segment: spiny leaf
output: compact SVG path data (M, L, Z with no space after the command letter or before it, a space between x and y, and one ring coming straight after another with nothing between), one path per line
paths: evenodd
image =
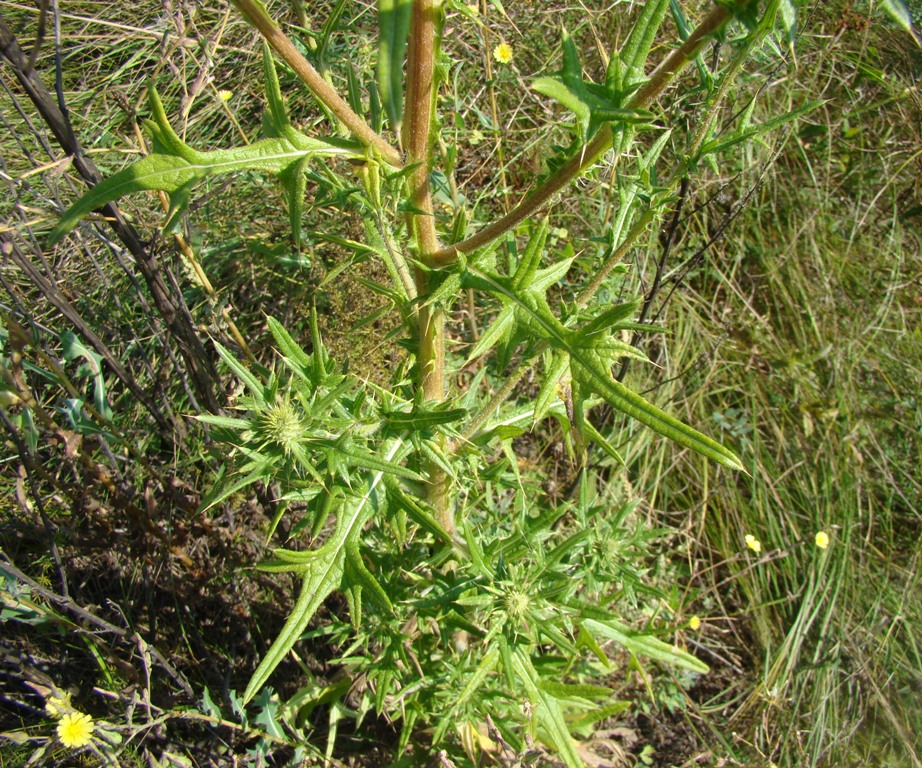
M261 464L250 464L250 471L241 478L225 484L216 485L202 500L200 507L200 511L204 512L218 504L240 490L254 483L265 480L273 476L276 469L274 459L268 458Z
M409 495L402 490L396 481L388 480L387 485L389 498L394 505L405 512L419 526L443 542L449 544L453 541L452 537L441 525L437 519L435 510L430 507L423 501Z
M750 30L755 29L759 23L759 8L760 4L759 0L716 0L719 4L724 6L730 10L734 17L746 26Z
M193 179L180 186L169 194L169 204L167 214L167 218L163 226L164 233L171 233L177 230L181 215L187 208L195 182Z
M457 711L480 688L487 676L493 671L500 659L500 653L498 647L493 644L484 655L468 682L458 695L452 708L452 711Z
M490 292L516 307L516 320L525 324L532 333L547 341L551 346L566 353L569 359L572 378L575 384L599 395L614 408L639 421L658 433L729 467L746 471L739 459L733 452L654 406L641 396L614 380L607 365L600 357L599 351L581 341L579 332L569 331L552 313L543 296L532 293L516 294L511 288L508 281L472 267L468 273L479 287ZM582 424L582 397L574 397L577 423Z
M264 115L264 131L269 138L284 136L291 126L285 105L271 51L267 43L263 42L263 67L268 109Z
M640 301L635 299L635 301L618 304L603 312L588 323L582 327L581 331L584 336L588 337L607 332L618 326L621 322L634 315L639 305Z
M516 647L511 654L511 660L514 672L530 701L536 705L531 712L540 727L543 736L555 750L568 768L584 768L584 764L577 751L558 702L553 696L541 690L539 676L530 659L522 649Z
M266 395L266 387L242 364L227 349L217 342L214 345L219 355L224 362L238 378L242 380L249 390L259 408L264 408L267 406Z
M691 654L649 635L638 633L613 619L598 620L591 618L585 618L580 622L582 627L595 636L613 640L621 645L633 654L676 665L700 673L708 673L709 667Z
M602 434L594 427L590 421L586 421L582 424L582 428L589 439L591 440L620 465L625 466L624 459L620 454Z
M311 364L311 358L294 340L288 332L279 321L272 317L267 317L267 324L281 352L288 358L306 370Z
M351 584L360 586L363 590L372 596L374 602L387 611L392 611L392 605L386 593L379 582L371 573L365 565L360 552L356 537L352 537L347 547L346 556L346 573ZM353 618L354 624L358 626L360 618L360 611Z
M625 106L627 95L635 86L623 87L617 68L607 71L605 84L599 84L583 79L578 50L567 31L562 32L563 66L555 75L536 78L531 85L533 89L557 101L576 115L579 138L586 142L605 122L626 123L649 123L653 118L653 114L645 110L634 110Z
M669 0L649 0L644 5L641 14L636 21L620 54L621 59L627 67L634 69L641 68L646 61L658 30L661 24L669 5Z
M634 702L628 701L617 701L605 706L594 709L589 713L570 722L571 731L575 732L579 732L591 725L604 719L617 716L634 706Z
M768 120L750 129L745 130L727 138L713 140L704 144L699 153L699 157L714 153L718 153L738 144L743 143L757 136L775 129L801 117L822 105L823 101L813 101L783 115Z
M239 431L251 428L251 423L249 420L206 414L201 414L195 417L197 420L211 425Z
M364 493L344 508L340 514L335 531L322 547L315 551L303 566L305 577L300 596L285 625L254 673L244 694L244 702L251 700L299 639L311 619L328 595L343 585L349 551L360 538L363 527L374 511L374 506L380 502L379 494L383 492L384 472L378 472L368 478ZM386 444L383 461L390 462L400 453L403 444L396 440ZM350 574L358 574L354 559L350 564Z
M317 551L315 560L308 566L299 597L280 633L255 671L244 693L244 703L249 702L265 683L273 671L293 647L322 603L341 583L345 568L345 542L338 535Z
M411 412L391 411L385 412L385 418L389 426L403 430L417 431L457 421L465 417L469 411L463 408L451 409L442 408L429 410L414 408Z
M508 306L503 308L488 328L484 331L471 351L468 358L468 363L472 362L498 344L508 342L515 325L514 318L514 307Z
M536 424L545 418L551 406L559 396L559 390L558 386L560 381L568 371L569 365L569 360L566 354L558 350L554 350L550 360L544 367L544 380L535 401L534 410L534 423ZM564 387L569 388L568 382Z
M307 179L305 171L310 158L306 157L293 163L279 172L278 177L283 188L288 206L290 228L295 247L299 248L302 242L301 233L301 224L304 206Z
M312 445L323 448L327 448L338 453L347 460L347 464L371 470L387 473L410 480L423 481L422 477L417 473L396 463L383 459L369 452L350 444L347 440L320 440L312 441Z
M545 216L532 233L524 253L512 278L512 287L514 291L526 290L530 288L538 269L544 250L545 244L549 229L549 217Z
M539 689L559 699L568 698L577 698L592 699L605 698L611 695L612 691L608 687L585 684L567 684L556 681L543 679L539 679L538 684Z
M912 15L903 0L881 0L885 12L898 24L907 32L912 32Z
M780 0L780 13L784 29L789 42L793 42L796 37L798 24L797 23L797 2L794 0Z
M208 176L246 170L258 170L278 174L296 164L314 156L342 155L356 156L353 149L309 137L292 130L283 137L271 138L243 147L207 152L198 152L182 142L169 125L156 90L150 89L150 100L155 121L147 121L147 126L153 136L154 153L134 163L97 184L67 210L49 236L52 244L57 242L84 216L123 196L146 190L160 190L171 194L171 222L188 200L189 185Z
M747 471L741 461L733 452L689 426L669 415L613 378L609 370L590 354L580 350L571 350L571 372L575 381L597 393L615 409L639 421L654 431L719 463L734 469Z

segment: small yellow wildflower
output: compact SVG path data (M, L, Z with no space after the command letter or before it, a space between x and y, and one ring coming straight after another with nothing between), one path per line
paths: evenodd
M757 554L761 553L762 547L761 543L753 534L745 534L745 543L748 548Z
M693 615L688 622L688 626L692 631L696 631L700 629L701 624L701 620L699 616Z
M826 550L830 543L830 538L828 534L824 531L818 531L815 536L815 544L819 549Z
M501 64L510 64L513 58L513 50L511 46L505 42L500 42L493 50L493 56L495 60Z
M233 97L233 92L229 90L223 89L217 92L218 97L225 102L229 101Z
M67 713L62 717L57 727L57 735L63 745L70 748L81 748L90 742L94 729L93 718L86 714L78 712Z

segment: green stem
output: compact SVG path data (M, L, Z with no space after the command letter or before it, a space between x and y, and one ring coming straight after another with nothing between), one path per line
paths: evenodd
M507 376L502 386L484 407L471 421L463 431L459 440L452 444L451 449L456 451L463 442L471 439L484 424L487 420L510 396L527 371L529 366L523 362L517 366L513 372ZM547 348L547 343L543 343L536 352L536 356Z
M314 96L331 111L336 118L362 143L375 149L382 159L394 167L403 167L402 158L400 152L370 127L317 71L298 50L290 40L268 15L259 0L233 0L249 23L257 29L266 41L291 67L307 86Z
M601 287L611 272L633 246L640 235L644 232L655 217L657 211L648 207L634 224L628 234L618 247L610 254L601 267L597 270L589 284L579 295L577 301L579 308L585 308L593 297Z
M459 253L469 253L490 243L534 215L547 204L564 188L598 162L612 147L613 133L611 125L605 125L593 140L552 175L541 187L526 198L509 213L469 238L432 254L431 263L436 266L446 266L456 261ZM657 98L675 77L697 54L708 38L726 24L732 16L731 10L723 6L716 6L682 45L671 53L653 73L648 81L636 92L626 106L631 109L645 109Z

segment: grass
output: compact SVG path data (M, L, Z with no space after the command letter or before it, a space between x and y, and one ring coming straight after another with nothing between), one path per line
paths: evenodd
M828 101L783 147L773 173L723 240L686 279L684 292L675 294L666 319L672 334L662 358L664 380L683 372L680 379L657 389L657 397L679 403L692 423L713 422L732 444L743 447L752 478L730 478L690 460L667 474L672 452L639 439L631 453L642 456L648 473L638 486L653 503L689 509L688 528L699 544L693 561L725 563L708 573L697 599L723 608L721 620L749 625L761 650L756 680L730 722L753 724L752 747L777 765L919 765L918 706L910 693L919 686L919 474L918 383L922 369L922 348L916 343L920 307L914 283L919 273L919 245L910 216L919 188L906 171L917 162L919 95L902 76L916 52L889 51L877 37L860 41L843 33L837 41L849 54L802 44L798 70L806 75L801 87ZM694 250L725 214L714 205L689 221L686 250ZM761 558L744 551L743 534L755 534L764 545ZM828 531L833 542L826 552L814 547L814 533ZM739 199L749 181L744 175L728 195ZM847 117L858 110L863 118L857 131ZM826 39L833 20L826 20L816 39Z
M659 736L659 765L670 765L664 742L694 732L694 747L740 764L793 766L920 766L922 517L922 350L920 135L919 52L847 5L809 9L793 73L775 72L773 54L749 73L748 94L762 90L756 120L816 97L825 103L796 128L729 157L725 167L691 191L665 278L667 339L647 347L658 369L630 368L633 383L653 387L649 397L739 449L753 475L734 477L639 431L623 437L628 469L615 479L641 500L649 523L676 531L657 568L658 579L684 596L680 619L701 616L700 633L683 632L683 641L717 670L714 682L690 689L658 681L650 700L637 688L638 705L672 728ZM173 506L167 487L94 442L92 454L166 520L168 547L124 522L114 496L100 490L80 500L61 495L78 470L53 443L42 447L52 476L41 479L54 530L40 524L14 460L3 464L5 501L0 546L17 562L43 561L37 580L56 578L48 536L74 560L65 564L89 602L109 599L183 663L198 697L207 684L216 697L244 684L259 646L278 624L286 586L237 580L234 569L257 559L269 504L255 500L212 521ZM191 90L163 87L183 132L196 146L211 147L258 135L260 100L253 35L222 6L166 15L82 0L65 10L65 92L84 141L103 168L117 168L136 147L135 127L123 104L143 115L141 69L162 83L193 83ZM378 305L348 274L318 287L338 255L331 249L292 254L270 223L275 212L246 190L262 183L255 178L206 192L189 237L218 293L210 297L170 258L196 322L223 343L233 343L226 317L236 320L258 356L265 356L263 312L276 313L294 327L319 297L330 329L370 315ZM548 10L536 3L509 10L514 27L483 5L491 24L486 37L465 36L457 45L483 61L500 36L513 44L517 57L488 84L455 71L444 97L465 129L449 135L462 149L456 194L498 211L509 203L487 169L496 159L492 88L507 141L503 162L510 185L520 189L550 150L533 128L554 116L526 86L528 73L555 59L560 18L588 46L597 38L610 47L620 35L615 14L573 6ZM161 397L180 413L190 409L158 322L102 240L88 237L81 251L52 266L83 314L104 326L106 340L145 383L166 379ZM54 218L54 199L71 197L59 172L49 169L11 186L15 206L3 202L6 225L18 238L39 240ZM130 646L108 656L71 642L65 652L16 624L15 651L55 657L57 673L71 665L114 689L123 660L138 668ZM0 141L4 175L15 180L45 164L40 128L30 127L15 106L29 110L11 84L0 105L9 129ZM59 355L58 335L67 326L16 271L4 265L3 313L25 312L50 360ZM190 485L210 483L207 445L192 435L160 470ZM12 694L4 705L2 730L44 728L19 674L5 670ZM612 216L612 210L589 210L577 200L557 214L578 247L588 250L586 219ZM661 247L655 235L631 257L634 279L648 285ZM126 534L127 552L110 570L90 568L103 543ZM50 410L66 395L59 383L30 369L29 382ZM5 1L0 8L28 44L35 15ZM256 741L224 725L224 757L242 753ZM351 343L341 349L359 364L377 350L374 365L387 366L392 353ZM119 405L127 435L144 435L144 422L124 398ZM219 738L197 720L170 744ZM81 691L81 702L114 719L125 709ZM343 18L351 49L360 49L364 22ZM302 665L322 680L323 638ZM129 209L152 228L159 219L156 201ZM1 743L0 764L20 765L28 752ZM321 122L301 96L291 99L302 121ZM732 216L733 221L701 258L692 258ZM50 84L51 55L45 52L38 67ZM230 630L237 614L256 638ZM820 529L832 538L825 552L813 544ZM745 548L746 533L763 543L759 554ZM568 479L559 456L547 473ZM221 87L235 93L226 106L216 95ZM383 749L384 730L367 738ZM191 661L210 658L197 674Z

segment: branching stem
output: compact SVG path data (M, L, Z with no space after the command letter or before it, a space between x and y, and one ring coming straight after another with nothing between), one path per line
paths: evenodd
M524 200L511 212L472 237L434 254L434 260L441 265L451 264L459 253L467 253L489 243L532 215L552 199L554 195L595 163L611 146L614 136L610 126L605 126L592 142L551 177L543 187ZM686 64L693 60L708 37L728 22L732 14L726 7L716 6L682 45L666 58L629 102L629 107L633 109L647 108ZM481 411L476 414L462 434L462 440L456 441L449 447L457 451L464 439L470 439L510 396L530 365L530 361L523 361L506 379L504 384ZM635 225L620 246L609 258L597 276L577 300L584 307L601 286L606 277L652 220L654 214L648 210ZM539 346L538 355L547 346Z
M292 68L318 100L331 111L336 118L362 143L375 149L382 159L394 167L400 168L403 164L400 152L369 126L360 115L354 112L350 106L307 60L269 16L257 0L234 0L235 4L250 24L255 27L269 44Z
M609 124L601 129L594 139L559 169L538 189L522 201L509 213L469 238L439 251L432 256L432 263L437 266L449 265L455 261L459 253L469 253L490 243L535 214L546 205L564 188L598 162L612 147L613 132ZM667 57L653 73L648 81L636 92L626 105L631 109L645 109L658 97L683 67L693 59L708 38L727 23L733 14L725 6L716 6L704 19L684 43Z

